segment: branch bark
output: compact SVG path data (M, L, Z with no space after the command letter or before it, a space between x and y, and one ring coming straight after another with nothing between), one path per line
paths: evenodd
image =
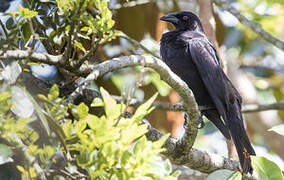
M226 0L213 0L214 3L222 9L227 11L234 15L241 23L248 27L252 30L259 35L259 37L263 38L263 39L277 47L283 51L284 51L284 42L278 39L272 35L268 32L263 29L261 25L253 21L248 19L243 15L235 8L231 6L230 5Z
M61 54L57 56L51 55L44 53L36 53L32 51L26 50L8 50L4 52L2 51L0 51L1 57L0 55L0 60L23 60L28 59L34 62L38 62L43 63L54 65L61 65L60 62L60 61L62 58Z

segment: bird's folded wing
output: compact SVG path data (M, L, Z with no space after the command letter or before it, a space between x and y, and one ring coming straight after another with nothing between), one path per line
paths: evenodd
M211 44L207 41L200 38L192 38L188 43L189 52L188 50L189 55L196 66L201 77L212 99L216 106L218 111L226 123L227 121L226 112L228 107L229 99L229 93L231 92L231 88L229 86L227 78L222 69L219 62L214 49Z

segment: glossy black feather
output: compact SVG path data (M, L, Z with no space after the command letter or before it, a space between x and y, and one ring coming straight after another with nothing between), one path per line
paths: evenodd
M171 69L175 73L186 82L189 87L193 92L199 106L215 107L217 109L203 110L201 113L211 120L227 139L232 138L235 144L242 167L243 167L245 159L243 154L244 148L251 155L256 155L251 145L245 129L241 112L241 105L242 101L241 97L236 89L232 84L223 71L220 65L218 57L214 48L205 35L199 19L193 13L187 12L181 12L179 13L170 14L160 19L171 22L173 20L176 27L176 30L163 34L160 45L161 45L160 51L162 58ZM245 172L252 172L252 169L250 159L243 170ZM188 16L189 18L184 18L184 16Z

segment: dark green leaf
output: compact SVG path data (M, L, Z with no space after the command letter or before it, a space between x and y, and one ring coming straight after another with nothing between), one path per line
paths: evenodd
M42 109L34 99L28 92L27 94L30 98L30 99L32 102L34 106L36 112L38 116L41 121L42 124L46 131L49 136L50 134L50 129L48 123L48 121L45 116L43 112L45 112Z
M14 22L13 18L11 16L6 22L6 27L9 31L10 30L13 28Z
M22 33L25 43L26 44L29 40L31 36L31 31L30 27L28 23L25 23L23 24L21 29Z

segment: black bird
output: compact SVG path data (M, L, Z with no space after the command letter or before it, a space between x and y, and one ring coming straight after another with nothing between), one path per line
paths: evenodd
M216 51L213 46L207 38L203 30L200 19L192 12L184 11L180 12L168 14L159 19L165 21L172 23L176 29L172 31L163 34L160 43L160 51L162 58L172 71L179 76L182 80L186 82L189 87L192 90L199 107L209 107L201 110L201 115L205 115L208 119L212 121L227 139L231 139L232 138L238 153L241 165L244 173L253 171L249 155L255 155L255 152L250 142L245 129L241 112L241 108L242 100L240 95L223 71L220 64Z

